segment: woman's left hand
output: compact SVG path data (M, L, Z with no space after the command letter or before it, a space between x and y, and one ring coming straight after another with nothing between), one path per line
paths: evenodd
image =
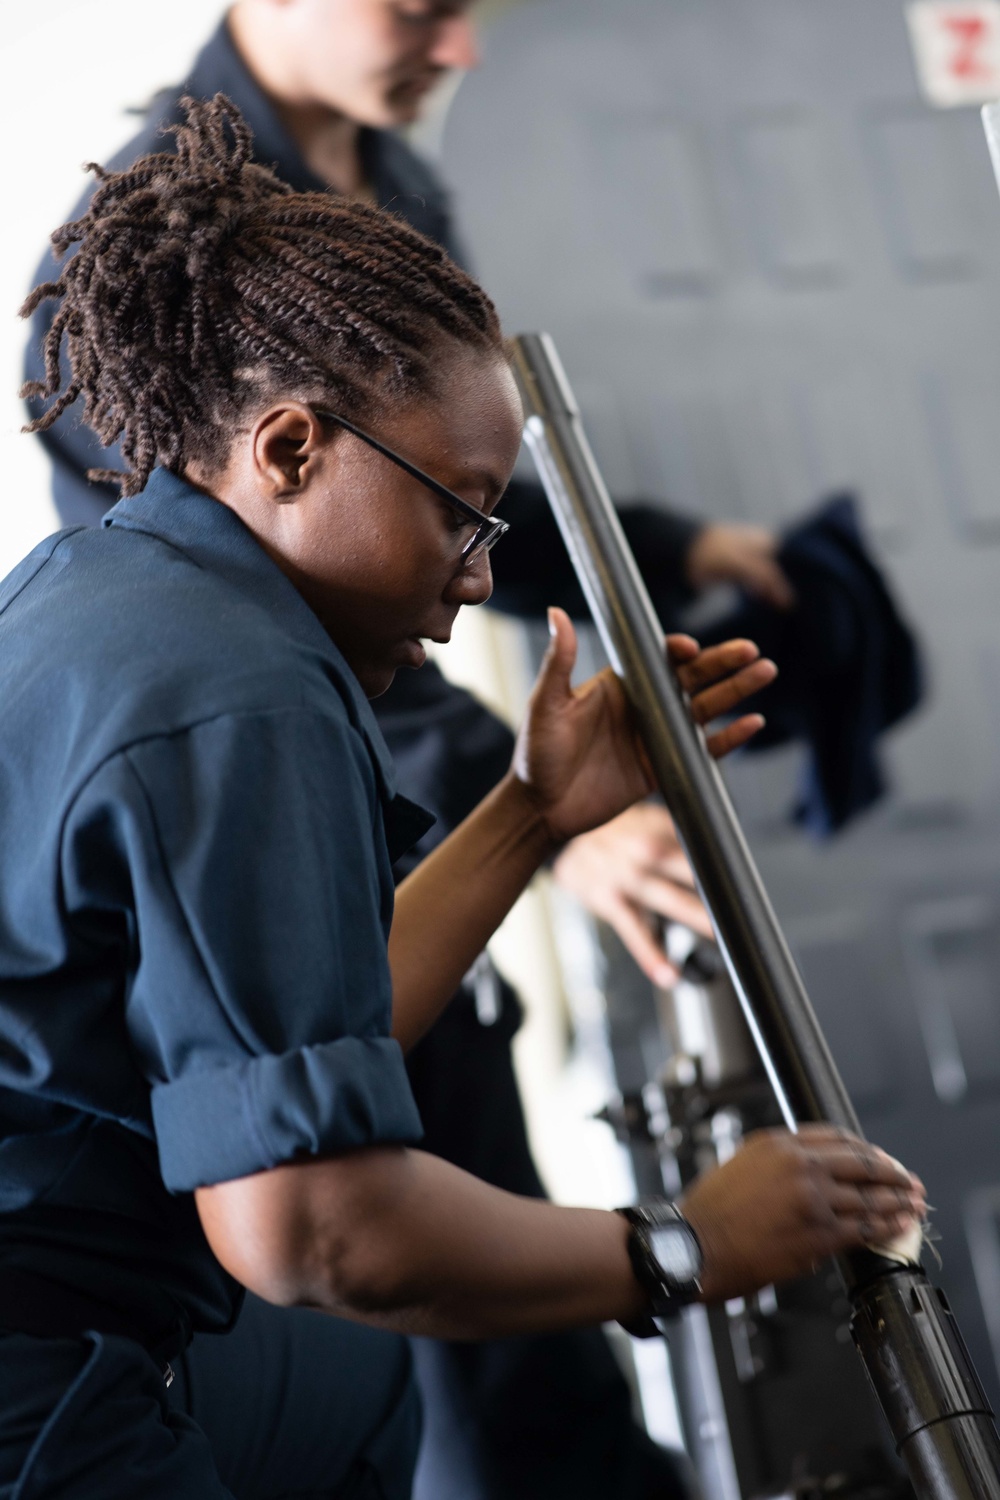
M607 821L653 790L652 774L621 685L609 667L575 690L570 683L578 649L572 622L562 609L548 611L552 639L538 676L518 738L512 770L540 810L553 841L559 844ZM706 725L721 715L732 713L741 701L774 681L778 669L749 641L737 639L703 651L690 636L674 635L667 637L667 651L683 688L690 695L692 712L698 724ZM761 714L743 715L708 737L708 750L717 759L744 744L764 726Z

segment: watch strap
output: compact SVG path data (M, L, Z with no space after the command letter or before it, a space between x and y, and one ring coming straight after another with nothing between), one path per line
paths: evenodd
M669 1224L679 1224L696 1249L699 1267L702 1262L702 1250L696 1232L673 1203L663 1198L616 1210L630 1225L627 1248L635 1277L649 1298L650 1310L637 1321L621 1325L634 1337L648 1338L662 1333L657 1321L674 1316L700 1294L701 1286L697 1276L688 1282L679 1283L665 1274L652 1249L649 1236L651 1231Z

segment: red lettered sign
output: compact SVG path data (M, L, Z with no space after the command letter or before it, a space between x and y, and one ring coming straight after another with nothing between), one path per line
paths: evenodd
M923 91L930 102L940 107L954 107L979 104L1000 98L1000 0L911 0L907 15L918 75Z

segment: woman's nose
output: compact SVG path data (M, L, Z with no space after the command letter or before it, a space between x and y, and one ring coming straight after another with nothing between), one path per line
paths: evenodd
M442 19L435 38L431 56L432 62L438 66L451 69L471 70L479 66L480 54L474 25L470 16L463 12Z
M493 592L493 581L489 551L483 548L472 556L470 560L464 561L453 577L446 596L450 602L466 605L474 605L486 603Z

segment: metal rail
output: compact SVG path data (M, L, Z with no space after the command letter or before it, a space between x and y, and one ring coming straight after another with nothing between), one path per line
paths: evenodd
M861 1134L858 1119L828 1048L738 822L724 784L664 655L662 630L583 431L579 411L551 338L529 333L515 340L513 362L525 409L525 436L608 655L633 705L650 761L691 863L739 1000L788 1124L827 1121ZM844 1258L839 1264L855 1308L852 1331L873 1388L918 1496L933 1500L1000 1500L1000 1442L991 1412L943 1294L931 1287L922 1269L864 1252Z

